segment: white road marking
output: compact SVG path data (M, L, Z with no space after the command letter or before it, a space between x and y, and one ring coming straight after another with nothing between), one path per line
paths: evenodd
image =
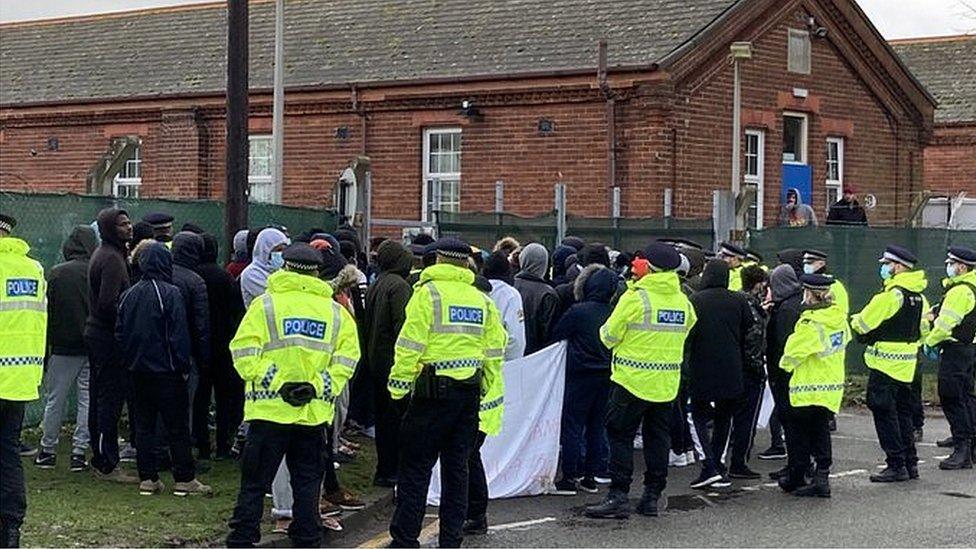
M942 455L938 456L934 456L934 459L940 460L944 460L949 458L951 456L949 455Z
M758 487L752 486L743 486L742 489L744 491L757 491L758 489Z
M846 471L830 474L830 478L838 478L863 474L867 474L867 471L863 469L856 469L854 470Z
M546 523L558 521L555 517L545 517L545 518L523 521L494 525L489 527L489 531L493 532L530 527Z
M771 488L775 487L777 487L780 485L776 482L772 482L770 483L766 483L762 485L765 487Z

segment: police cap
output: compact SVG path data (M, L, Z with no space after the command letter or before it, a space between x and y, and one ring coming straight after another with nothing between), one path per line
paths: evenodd
M976 253L973 249L961 246L953 246L948 249L947 262L951 261L960 263L971 266L976 266Z
M742 248L732 243L726 242L722 242L720 246L719 253L721 255L729 257L737 257L741 259L746 259L747 255L746 251Z
M0 230L1 230L11 234L12 230L17 224L16 219L11 216L4 214L0 214Z
M433 244L437 255L456 260L464 260L471 256L472 250L468 244L456 237L441 237Z
M677 269L681 264L681 257L674 247L658 242L654 242L647 246L644 251L645 259L658 271L672 271Z
M171 227L174 220L173 216L169 214L161 212L152 212L144 216L142 220L159 229Z
M828 290L835 281L833 277L827 275L817 274L802 274L800 280L804 288L812 290Z
M286 267L290 270L309 272L317 272L323 262L322 253L309 245L309 244L298 242L291 245L284 250L283 255Z
M904 247L896 245L889 245L880 259L879 262L893 262L901 264L909 268L913 268L917 262L917 258L911 251Z

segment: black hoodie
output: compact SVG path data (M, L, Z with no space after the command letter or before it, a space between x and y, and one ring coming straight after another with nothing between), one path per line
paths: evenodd
M171 283L173 272L170 253L163 244L154 243L140 252L138 259L142 275L141 281L124 293L120 301L118 319L115 331L115 339L119 346L123 365L131 371L145 373L186 375L190 369L190 339L182 297L178 288Z
M172 251L173 275L173 283L180 291L183 297L186 316L192 341L192 355L198 368L208 368L210 361L210 310L206 282L196 271L204 252L204 241L200 235L182 230L173 239Z
M243 300L238 286L233 276L217 264L218 246L216 238L209 234L203 234L204 250L196 270L205 283L209 308L211 361L224 360L226 364L230 359L230 352L228 346L236 331L244 313Z
M744 344L746 334L752 322L752 314L745 296L741 293L728 291L729 266L722 260L710 260L702 274L701 289L690 297L699 320L690 332L686 345L688 351L692 399L713 401L737 398L743 391Z
M88 275L89 261L98 244L95 232L88 225L80 225L75 227L63 246L64 262L57 265L50 270L47 277L48 319L47 340L51 354L71 356L86 356L87 350L83 338L86 320L89 313L89 292Z
M91 258L88 271L90 311L86 322L84 335L86 339L94 339L100 341L111 341L114 336L119 297L129 286L129 275L126 257L127 253L126 243L118 239L117 219L121 214L129 215L123 209L107 208L98 213L97 223L101 237L101 244Z
M367 291L365 301L365 334L364 357L370 370L376 377L385 379L388 375L394 359L395 342L405 319L405 309L413 290L406 280L410 273L413 257L411 251L398 242L388 240L379 247L376 260L380 273L376 281Z

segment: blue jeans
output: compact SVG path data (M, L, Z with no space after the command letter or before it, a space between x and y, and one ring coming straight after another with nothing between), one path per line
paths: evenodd
M562 451L562 470L564 478L573 479L589 476L605 476L608 470L609 454L609 444L604 423L610 386L610 371L589 372L582 374L567 374L562 417L561 441Z

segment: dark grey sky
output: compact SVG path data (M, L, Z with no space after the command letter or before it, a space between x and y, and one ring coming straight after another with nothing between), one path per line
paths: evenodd
M857 0L887 38L898 38L955 34L976 31L976 13L968 10L963 2L976 7L976 0ZM205 2L213 0L0 0L0 22L36 19L128 10L141 8Z

